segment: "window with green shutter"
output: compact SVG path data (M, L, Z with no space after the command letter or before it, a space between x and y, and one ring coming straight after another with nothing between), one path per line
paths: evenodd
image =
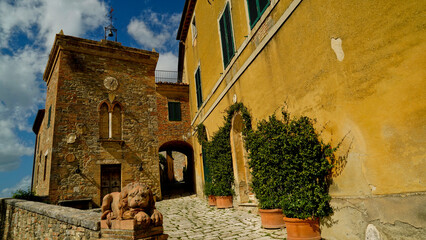
M48 112L48 117L47 128L51 127L50 126L51 118L51 107L50 105Z
M251 28L253 28L260 18L261 16L269 5L270 5L270 0L247 0L248 10L249 14L250 24Z
M230 62L235 53L233 34L230 9L229 2L227 2L227 3L224 10L222 15L219 21L220 34L222 46L222 50L224 66L226 68Z
M197 107L200 108L203 103L202 95L201 80L200 72L200 68L199 66L195 74L195 83L196 87L197 103Z
M179 102L168 102L168 109L169 117L169 121L181 121L181 103Z

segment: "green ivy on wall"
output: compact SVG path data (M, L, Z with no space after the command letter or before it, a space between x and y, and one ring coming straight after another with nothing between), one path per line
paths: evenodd
M210 142L207 140L207 136L204 124L198 124L196 131L197 138L203 149L207 167L209 170L207 178L211 179L211 183L207 183L204 190L206 195L225 196L233 195L234 193L233 189L234 179L230 138L230 133L232 125L232 119L235 113L239 112L243 119L244 125L243 130L243 134L245 137L251 129L251 117L246 107L241 103L235 103L228 108L224 117L224 124L213 135Z

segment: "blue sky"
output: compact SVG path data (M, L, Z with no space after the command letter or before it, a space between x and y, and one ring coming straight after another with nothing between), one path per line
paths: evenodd
M101 40L104 36L103 27L109 24L106 15L111 6L114 10L114 25L118 30L118 40L122 45L149 50L156 49L160 54L157 70L177 70L177 63L178 43L175 39L185 0L177 0L73 0L0 0L0 152L0 197L10 197L12 192L18 189L26 189L30 186L32 170L35 136L31 128L38 109L44 108L45 92L45 85L42 76L55 35L63 29L65 35L70 35L95 40Z

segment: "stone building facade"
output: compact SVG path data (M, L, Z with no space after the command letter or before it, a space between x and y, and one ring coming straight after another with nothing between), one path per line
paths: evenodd
M113 191L120 191L121 187L133 181L141 181L151 186L156 197L161 198L159 159L158 155L160 143L181 140L190 146L181 136L189 130L189 117L185 116L188 107L187 84L170 84L169 90L177 89L183 97L180 106L182 110L181 120L171 124L174 130L160 127L169 124L169 119L162 117L168 114L167 110L157 111L158 102L165 102L167 107L167 96L163 97L157 90L162 83L155 84L155 70L159 53L121 46L119 42L103 41L99 42L58 34L55 39L43 78L47 85L46 110L40 110L36 118L33 129L37 136L34 162L32 190L39 196L45 196L53 203L64 203L77 200L86 201L96 205L100 204L104 195Z

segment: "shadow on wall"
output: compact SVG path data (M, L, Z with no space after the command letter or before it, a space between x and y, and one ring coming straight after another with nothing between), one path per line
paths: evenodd
M12 223L11 225L13 218L13 214L9 212L8 216L7 214L7 206L5 200L6 199L0 199L0 239L13 239L12 230ZM7 234L7 236L3 235L5 234L5 231ZM6 226L7 227L7 231L5 230ZM8 223L10 224L6 224L6 222ZM7 217L7 221L6 219Z
M332 170L332 177L334 178L340 176L346 166L348 157L351 150L354 139L353 138L347 141L345 141L346 137L348 136L350 132L348 132L343 138L338 145L339 146L339 150L337 152L336 160L335 160L333 169Z
M350 130L341 140L337 145L338 150L337 151L335 155L335 159L333 161L333 165L334 165L331 171L331 174L328 178L329 186L331 186L333 182L333 179L341 175L347 164L349 154L352 148L353 143L354 139L353 136L350 140L348 139L347 141L347 138L350 133ZM321 225L325 225L329 228L336 224L338 224L338 220L333 219L334 211L330 216L324 217L320 219L321 223Z

